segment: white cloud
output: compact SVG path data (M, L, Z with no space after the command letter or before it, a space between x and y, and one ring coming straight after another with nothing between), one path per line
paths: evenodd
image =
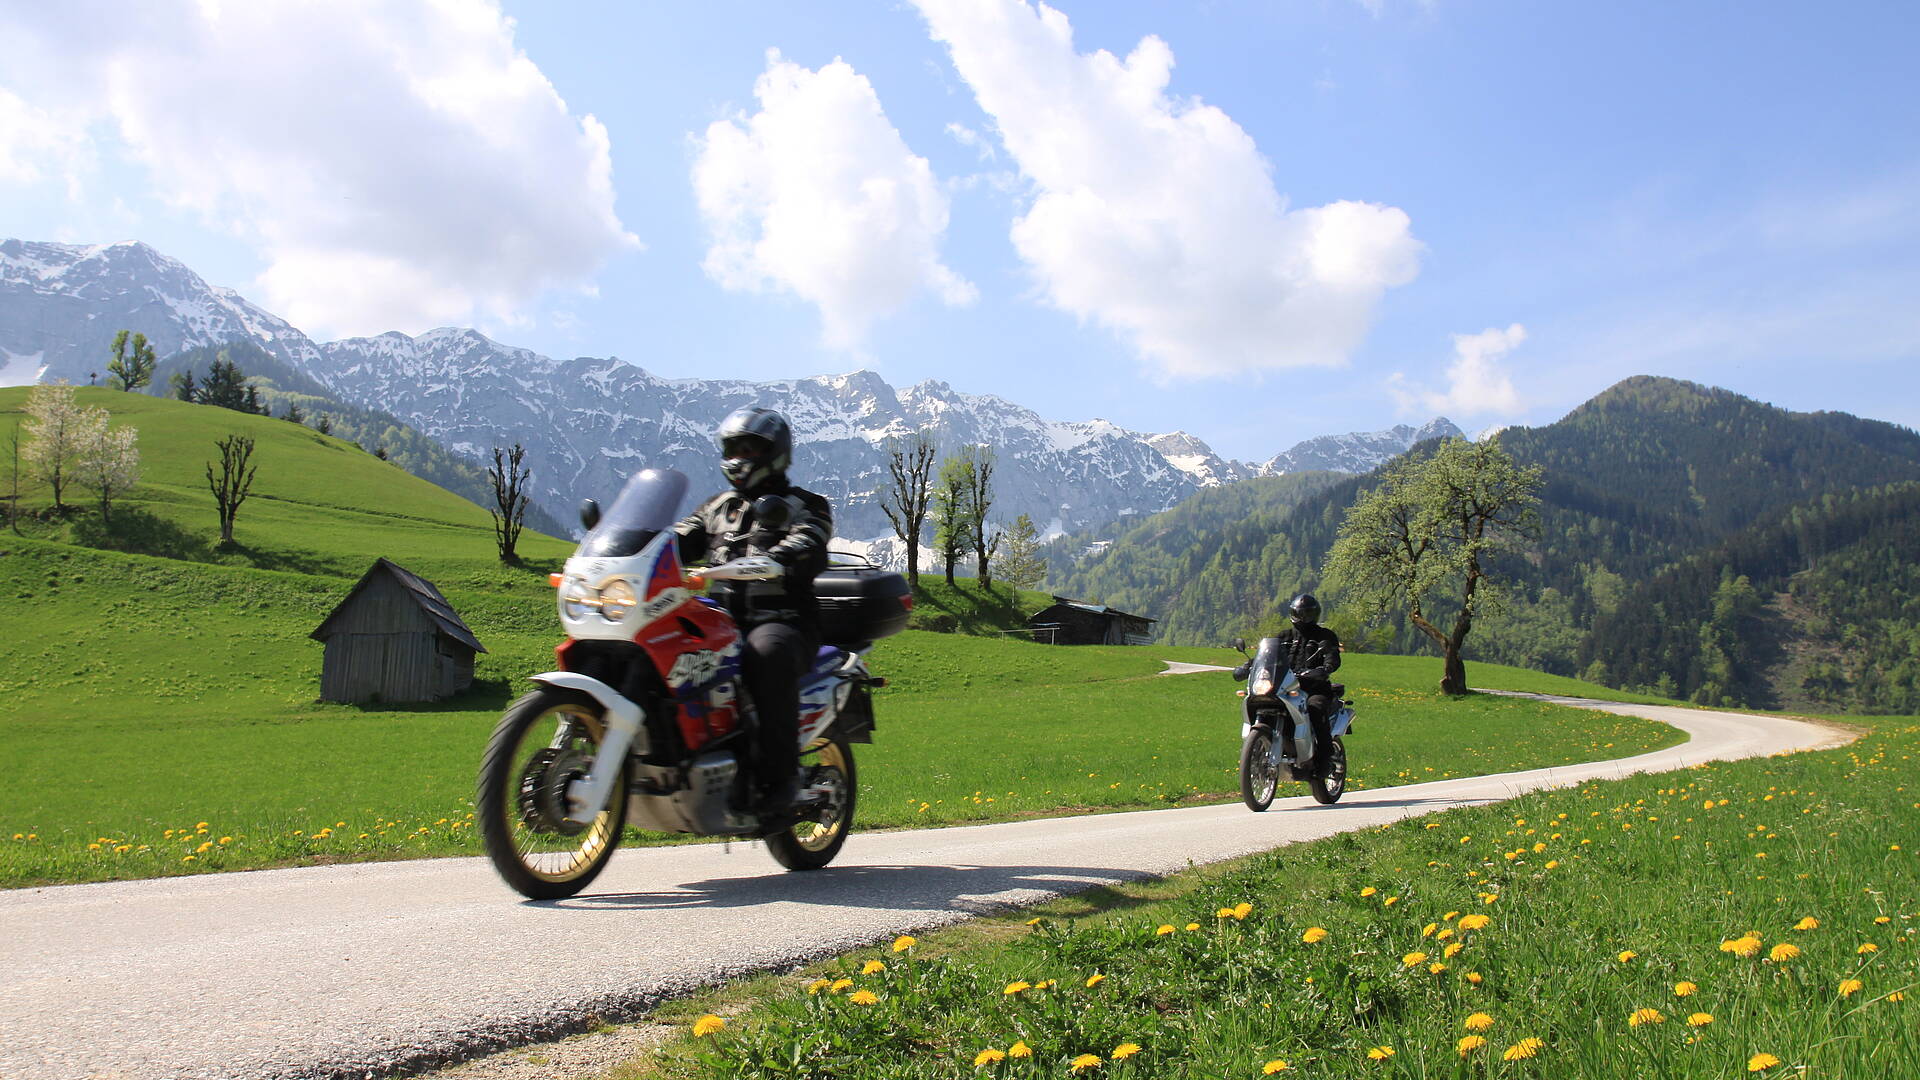
M927 288L954 306L973 302L977 290L939 261L938 246L948 224L949 200L924 158L914 155L888 120L869 81L838 58L815 72L768 52L768 66L754 86L761 111L713 123L700 140L692 177L699 208L713 236L703 267L713 279L729 290L785 290L819 307L826 344L838 348L856 348L871 324Z
M94 161L83 132L77 129L76 117L57 115L35 106L0 85L0 183L29 184L51 175L64 179L70 196L77 197L82 175L93 168Z
M1219 108L1167 94L1173 53L1158 37L1146 37L1123 62L1106 51L1078 54L1064 13L1020 0L914 0L1029 183L1032 203L1012 227L1012 240L1049 304L1115 331L1168 376L1227 375L1249 370L1342 364L1365 334L1382 293L1415 277L1420 249L1403 211L1351 200L1296 210L1275 190L1270 164L1247 133Z
M1403 412L1454 417L1491 414L1512 416L1520 411L1522 402L1500 360L1526 340L1525 327L1516 322L1504 329L1493 327L1474 334L1453 334L1454 358L1447 368L1447 389L1438 392L1410 382L1402 372L1389 377L1388 386Z
M9 42L6 88L46 114L108 121L165 201L197 212L253 244L268 264L258 283L266 304L304 328L327 333L367 333L481 319L512 320L527 301L550 287L580 287L611 254L638 244L616 217L607 130L591 115L575 117L540 70L514 44L514 25L491 0L379 0L351 5L219 0L160 0L131 7L74 3L17 5L0 17L0 36Z

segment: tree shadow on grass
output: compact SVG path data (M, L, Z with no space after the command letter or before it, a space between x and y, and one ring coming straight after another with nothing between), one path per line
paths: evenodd
M98 514L88 513L75 516L70 524L73 541L80 546L196 562L211 562L212 551L208 540L168 519L135 506L123 506L112 513L110 519L103 520Z

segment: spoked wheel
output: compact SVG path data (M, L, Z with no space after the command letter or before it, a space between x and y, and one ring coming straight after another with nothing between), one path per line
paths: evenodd
M827 796L815 820L806 820L766 838L769 851L780 864L791 871L822 869L835 858L845 841L853 820L857 794L855 765L850 745L844 739L834 738L809 749L803 756L803 764L810 765L809 787L826 788Z
M1246 738L1243 744L1240 765L1241 790L1246 807L1255 812L1264 812L1273 800L1278 780L1278 766L1272 759L1272 733L1264 728L1256 727Z
M544 687L517 699L501 718L486 747L479 779L475 811L490 860L506 882L523 895L541 901L575 896L605 868L619 842L627 807L626 774L624 763L606 807L588 824L566 821L568 784L588 773L605 733L601 705L585 693Z
M1324 759L1314 770L1309 782L1311 793L1317 802L1330 805L1337 802L1345 792L1347 773L1347 762L1342 739L1334 736L1330 741Z

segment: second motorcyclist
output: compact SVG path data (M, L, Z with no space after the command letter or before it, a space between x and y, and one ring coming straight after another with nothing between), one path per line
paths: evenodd
M681 561L717 563L748 556L766 556L785 568L781 577L765 581L715 581L711 593L743 628L743 679L760 726L754 753L760 801L756 809L764 816L784 815L794 804L799 791L797 733L798 685L820 647L820 619L813 579L827 567L832 508L824 497L791 484L787 476L793 453L792 429L784 416L770 408L744 407L727 416L716 432L730 489L715 495L676 525Z

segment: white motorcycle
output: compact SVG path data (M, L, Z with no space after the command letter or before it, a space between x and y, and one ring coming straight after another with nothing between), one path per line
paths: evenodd
M1344 793L1348 767L1343 737L1351 730L1354 714L1343 684L1332 684L1332 695L1338 707L1328 721L1328 745L1318 747L1308 713L1307 696L1299 686L1296 675L1285 666L1278 637L1262 638L1255 654L1234 674L1249 681L1248 688L1236 692L1243 698L1243 712L1240 774L1242 797L1249 810L1262 813L1271 805L1283 769L1290 779L1306 781L1315 800L1322 804L1335 804ZM1231 646L1245 655L1245 641L1235 638Z

